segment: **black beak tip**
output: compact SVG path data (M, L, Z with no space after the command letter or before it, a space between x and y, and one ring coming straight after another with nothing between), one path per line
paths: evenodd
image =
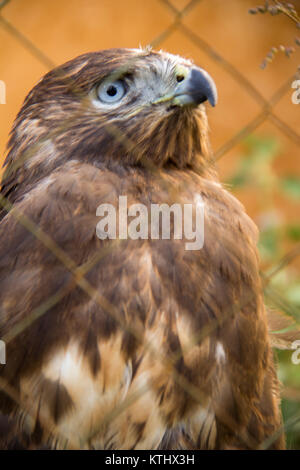
M193 96L198 104L208 100L210 104L214 107L217 103L218 96L217 93L217 89L215 84L213 80L210 76L205 70L198 68L193 68L191 72L191 85L192 89L191 91Z

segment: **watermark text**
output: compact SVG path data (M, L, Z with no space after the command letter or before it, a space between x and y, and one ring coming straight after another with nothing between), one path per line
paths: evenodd
M4 81L0 80L0 104L6 104L6 85Z
M0 340L0 364L6 364L6 345L4 341L2 340Z
M204 244L204 202L199 194L193 204L188 203L184 204L175 203L170 206L166 203L158 204L152 204L148 207L143 204L133 204L128 207L127 196L119 196L118 207L107 203L99 205L95 215L102 217L96 227L96 232L99 239L129 239L136 240L141 239L164 240L168 240L172 238L175 240L186 239L185 250L200 250Z
M300 104L300 80L296 80L292 83L291 87L297 89L293 92L292 97L292 103L295 104Z
M300 364L300 340L295 340L292 344L292 349L296 349L295 350L292 355L292 357L291 359L293 364L298 365Z

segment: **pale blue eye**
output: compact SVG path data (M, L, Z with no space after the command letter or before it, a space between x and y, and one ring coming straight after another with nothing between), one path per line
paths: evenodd
M115 103L121 100L125 94L126 92L125 85L123 81L121 80L115 80L117 81L109 82L105 82L99 85L98 90L97 88L97 93L99 100L105 103Z

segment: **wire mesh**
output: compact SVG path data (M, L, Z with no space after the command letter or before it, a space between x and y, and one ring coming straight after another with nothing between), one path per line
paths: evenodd
M199 3L205 0L191 0L182 10L178 10L169 0L157 0L173 14L173 20L170 25L151 41L150 46L154 48L162 46L168 37L175 31L179 31L196 46L224 70L256 101L260 108L259 113L244 126L239 129L234 136L214 152L212 160L207 164L211 165L222 157L266 121L272 122L282 134L298 145L300 144L300 135L284 121L274 114L273 110L275 106L291 87L292 82L300 77L299 73L294 74L279 87L269 100L265 99L260 92L247 77L201 37L184 24L183 20L187 15L191 14ZM143 336L143 332L136 326L128 326L120 316L117 308L113 305L91 285L86 276L95 265L105 256L116 248L123 241L119 240L112 241L109 247L102 248L92 260L78 266L63 249L37 225L1 195L0 204L7 212L11 212L18 222L22 225L42 243L67 269L73 276L71 281L66 284L52 296L46 299L23 320L16 325L2 340L8 343L68 295L78 286L125 330L139 342ZM151 342L146 343L142 338L144 350L149 350L154 357L164 365L167 373L172 373L175 382L189 395L200 404L203 398L198 389L181 374L176 371L176 363L186 351L176 351L167 357L162 355ZM270 285L272 278L282 269L300 255L300 243L283 257L275 268L269 273L261 272L262 284L262 290L264 294L278 309L297 316L292 307L288 305L279 293L274 291ZM24 48L49 70L54 68L56 64L35 44L31 41L9 21L5 17L5 7L15 0L5 0L0 3L0 27L15 38ZM148 388L144 386L127 397L111 412L107 414L100 426L114 419L143 394ZM6 176L13 172L36 152L43 144L44 140L40 140L31 147L30 152L25 152L20 159L6 169ZM121 133L119 129L109 124L108 131L113 139L119 140L125 147L131 147L132 143L129 138ZM189 347L202 340L220 326L220 320L210 323L193 342ZM242 304L235 305L223 314L223 322L251 300L251 295L246 295L242 300ZM0 379L0 386L14 401L18 402L18 395L4 379ZM241 437L249 448L256 448L257 444L249 434ZM58 134L63 133L75 116L71 116L68 121L62 123L54 133ZM224 415L225 423L227 427L235 430L236 424L232 416ZM284 429L293 426L300 421L300 414L284 424ZM260 443L260 448L267 448L278 435L270 437L266 442ZM72 448L73 444L62 437L65 441L65 448ZM151 171L156 172L156 168L147 162L148 167ZM80 113L86 105L83 99ZM45 140L54 136L50 134L46 136ZM30 405L26 411L30 414Z

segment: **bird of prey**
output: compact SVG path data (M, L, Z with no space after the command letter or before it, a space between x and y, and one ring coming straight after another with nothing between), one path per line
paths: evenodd
M0 255L0 337L6 347L6 364L0 365L1 444L3 448L114 449L247 449L284 447L277 380L264 307L256 246L257 230L242 206L219 182L210 149L205 100L213 106L217 103L216 85L208 73L182 57L147 49L112 49L84 54L47 73L29 93L15 121L9 142L1 192ZM204 208L204 242L201 249L186 249L187 237L98 237L99 205L112 205L118 214L120 196L126 197L129 205L142 205L150 210L152 205L193 204L201 198ZM172 227L177 228L173 212L170 217Z

